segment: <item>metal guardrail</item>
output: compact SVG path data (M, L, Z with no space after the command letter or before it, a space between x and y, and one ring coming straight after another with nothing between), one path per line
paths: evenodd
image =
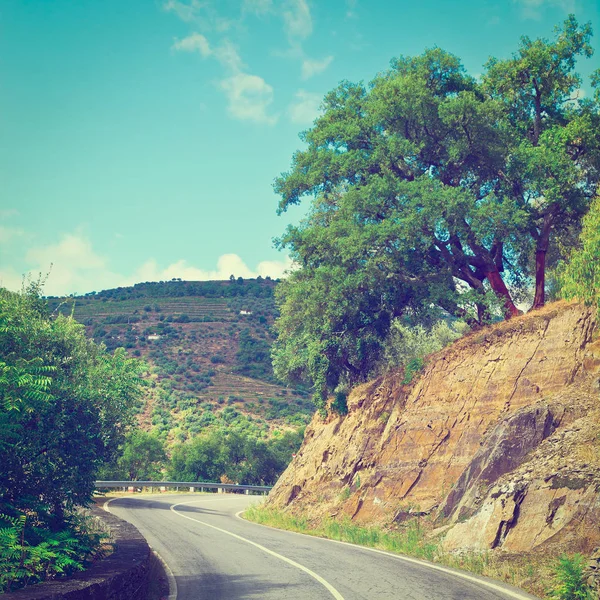
M178 488L182 487L188 488L192 491L203 488L208 489L243 491L258 491L267 494L272 488L272 486L261 486L233 484L209 482L186 482L164 481L95 481L95 489L131 488L153 487Z

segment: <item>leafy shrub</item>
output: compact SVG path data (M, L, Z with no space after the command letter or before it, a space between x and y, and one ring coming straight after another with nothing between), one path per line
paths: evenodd
M580 239L581 247L573 252L568 263L559 267L559 282L562 297L569 299L577 298L589 305L596 305L600 311L600 249L600 195L592 202L589 212L583 219L583 225Z
M98 552L101 536L96 533L92 533L89 527L89 520L72 514L67 521L67 526L59 531L53 531L42 522L38 521L34 527L28 523L29 518L20 512L15 515L0 514L0 535L0 593L13 591L19 588L59 576L71 574L75 571L82 570L89 559ZM31 517L36 514L29 511Z
M331 410L341 416L348 414L347 397L344 392L339 391L336 392L333 400L330 405Z
M419 357L420 358L413 358L406 364L405 368L404 377L402 383L406 385L411 383L416 375L421 371L424 365L424 359Z
M566 555L562 555L558 560L554 566L554 587L551 593L551 597L563 600L593 600L592 592L586 584L584 576L584 570L586 563L585 557L580 554L576 554L570 557Z
M410 327L397 319L392 322L389 334L385 342L383 367L387 369L407 365L412 361L436 352L440 350L463 335L468 328L463 322L456 322L450 325L445 321L439 321L428 329L420 325Z

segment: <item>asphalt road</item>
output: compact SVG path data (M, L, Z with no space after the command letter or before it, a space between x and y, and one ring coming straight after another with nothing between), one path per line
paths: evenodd
M272 529L244 521L235 515L258 497L229 494L154 495L120 498L110 502L109 508L112 513L134 524L167 564L176 582L176 595L172 594L170 600L227 600L248 599L355 600L391 599L414 600L523 600L535 597L500 583L465 573L462 577L442 567L349 545Z

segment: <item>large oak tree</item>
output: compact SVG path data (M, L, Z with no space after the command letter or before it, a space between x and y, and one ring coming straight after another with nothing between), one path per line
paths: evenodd
M600 162L598 131L599 118L598 99L576 99L581 80L574 70L578 55L591 56L589 25L580 27L571 16L551 41L522 39L518 54L506 61L489 60L482 83L467 74L458 58L436 47L417 57L402 57L391 62L391 69L377 76L369 86L344 81L324 97L323 113L301 137L307 147L293 155L291 169L276 180L275 189L281 196L280 213L309 195L313 198L308 216L297 226L290 226L279 241L300 267L280 289L279 339L274 352L276 374L309 378L321 397L344 373L351 381L366 376L393 317L429 313L434 305L453 315L467 316L471 305L476 307L475 319L481 322L490 311L490 291L506 317L518 314L513 294L526 289L535 267L537 283L534 307L543 305L545 258L548 247L563 230L579 221L596 189Z

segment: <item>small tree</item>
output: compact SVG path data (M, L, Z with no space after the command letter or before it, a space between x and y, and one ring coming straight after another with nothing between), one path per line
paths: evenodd
M137 429L128 434L122 449L122 453L117 462L118 468L129 480L151 480L160 476L161 469L166 459L166 455L162 441L156 435Z

